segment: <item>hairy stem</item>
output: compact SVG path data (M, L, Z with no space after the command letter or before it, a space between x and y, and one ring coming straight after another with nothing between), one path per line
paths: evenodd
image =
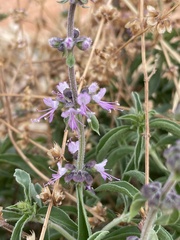
M70 86L72 91L72 96L74 104L76 105L77 93L77 87L75 73L74 66L70 67L68 65L68 70ZM70 8L68 14L67 32L67 36L71 38L73 38L74 21L74 17L76 6L76 4L70 4ZM73 55L73 50L70 50L69 49L68 54L72 53Z
M78 125L79 137L79 147L77 165L77 170L82 170L84 163L85 145L85 139L84 126L82 117L78 116L78 121L79 121ZM77 97L78 95L77 90L77 86L75 74L74 66L72 67L68 67L69 79L70 85L72 92L73 101L76 107L77 103ZM68 15L68 28L67 32L68 36L69 37L73 38L74 20L74 16L76 7L76 4L70 4L70 7ZM73 54L73 50L69 50L72 52Z
M156 209L152 208L151 208L148 213L145 223L142 230L140 240L149 240L149 237L155 221L156 215Z
M145 42L145 33L142 33L141 40L141 52L143 69L144 79L144 85L145 91L144 89L145 99L145 184L148 184L149 182L149 140L150 136L149 121L149 79L147 71L146 53ZM141 0L140 3L140 18L143 30L144 28L144 0ZM147 211L147 207L146 205L146 209Z

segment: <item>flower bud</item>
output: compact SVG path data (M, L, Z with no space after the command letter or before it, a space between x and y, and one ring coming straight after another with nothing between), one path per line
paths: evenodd
M85 177L84 172L79 170L78 172L74 173L73 180L75 182L81 182L85 181Z
M159 191L155 193L148 201L150 207L158 208L161 202L161 191Z
M163 209L172 209L170 210L175 209L180 210L180 196L174 191L176 190L171 190L171 191L167 193L167 196L166 194L164 201L163 199L162 205Z
M66 49L71 50L73 48L74 44L74 42L72 38L71 37L67 37L64 41L63 43L65 48Z
M73 30L73 34L74 38L78 38L80 34L80 32L78 28L74 28Z
M180 140L177 141L175 146L172 146L164 151L164 156L167 160L166 164L167 164L168 169L172 172L174 172L174 173L179 179L180 175Z
M84 51L88 50L91 46L92 45L92 41L91 38L83 37L79 38L76 40L76 45L79 49Z
M148 184L147 184L142 187L141 191L143 196L148 199L152 198L157 192L161 190L161 183L159 182L153 182Z
M53 37L48 40L50 46L54 48L59 48L62 43L64 39L56 37Z

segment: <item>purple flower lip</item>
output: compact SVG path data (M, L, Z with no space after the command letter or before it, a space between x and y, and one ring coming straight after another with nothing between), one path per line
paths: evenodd
M68 124L69 126L73 131L78 130L78 123L81 124L83 123L79 122L79 121L76 116L78 116L76 115L80 113L79 112L73 108L70 108L66 111L62 112L61 116L64 118L68 118Z
M51 123L53 119L54 115L54 113L57 109L59 105L59 102L55 100L53 100L50 98L44 98L43 100L45 104L49 107L50 107L50 108L43 110L38 110L38 112L46 112L46 113L38 118L34 119L32 119L32 122L40 122L40 121L43 117L45 120L49 118L49 123Z
M76 153L79 149L79 141L73 142L75 141L70 141L68 144L68 149L71 154L72 154Z
M57 164L58 168L58 171L51 170L57 173L53 174L52 173L52 178L50 180L46 185L50 185L53 184L64 175L66 175L64 174L68 171L65 167L64 169L59 161Z
M98 93L92 96L92 99L100 106L104 109L110 112L112 111L110 110L115 110L119 109L119 103L117 102L108 102L100 100L104 97L104 96L106 92L106 89L105 88L101 88Z
M114 179L119 181L120 179L117 178L105 172L106 169L104 168L108 160L106 159L104 160L100 163L94 165L94 169L99 172L104 180L109 179L111 181Z

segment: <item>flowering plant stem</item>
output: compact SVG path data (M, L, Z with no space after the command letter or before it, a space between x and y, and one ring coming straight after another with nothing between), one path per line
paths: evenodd
M78 238L79 240L83 238L88 237L91 233L91 232L87 217L84 203L83 198L83 185L82 183L77 185L76 189L78 205ZM79 147L77 163L76 164L77 170L82 170L84 165L85 145L85 139L84 126L82 116L78 116L78 127ZM77 90L77 86L75 74L74 66L68 66L68 69L70 86L72 93L73 100L75 107L77 104L77 94L78 96ZM74 21L74 17L76 6L76 4L70 4L70 8L68 14L68 25L67 23L68 28L67 31L68 37L73 38ZM71 50L67 52L70 53L73 55L73 50Z

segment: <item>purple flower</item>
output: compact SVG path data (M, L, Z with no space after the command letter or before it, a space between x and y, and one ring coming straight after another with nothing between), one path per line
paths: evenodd
M104 109L110 112L111 112L112 108L113 110L117 109L117 106L119 106L119 103L115 102L111 102L101 101L101 100L104 96L106 92L106 89L105 88L101 88L99 92L96 94L92 96L92 99L99 105Z
M97 172L98 171L101 175L104 180L109 179L111 181L113 180L111 179L119 180L121 180L105 172L106 169L104 168L108 160L106 158L105 160L98 164L95 164L94 166L94 170L95 168Z
M94 82L88 87L89 93L90 94L95 94L99 87L97 83L95 82Z
M69 127L73 130L77 130L78 128L78 124L77 126L78 118L77 120L76 116L79 112L76 110L72 108L67 109L69 110L63 112L61 115L63 118L68 118L68 123Z
M58 167L58 171L54 174L52 174L52 178L50 180L46 185L48 185L52 184L63 176L68 170L65 168L64 169L59 161L57 164Z
M50 98L44 98L43 100L46 105L50 107L51 108L49 108L45 110L37 110L40 112L46 112L45 114L36 119L31 120L34 122L39 122L42 118L47 119L49 118L49 123L51 123L53 119L54 115L54 113L58 107L59 103L58 101L54 100L53 100Z
M91 115L95 113L92 113L90 109L86 106L89 102L90 104L91 99L90 95L88 93L84 92L85 93L80 93L77 98L77 101L80 106L79 112L83 115L85 115L88 119L90 114ZM88 114L89 111L89 115Z
M71 154L72 154L76 153L79 149L79 141L73 142L75 141L70 141L72 142L68 143L68 149Z
M58 90L62 95L63 93L63 91L68 88L69 88L69 87L68 83L64 81L65 82L61 82L56 86Z

